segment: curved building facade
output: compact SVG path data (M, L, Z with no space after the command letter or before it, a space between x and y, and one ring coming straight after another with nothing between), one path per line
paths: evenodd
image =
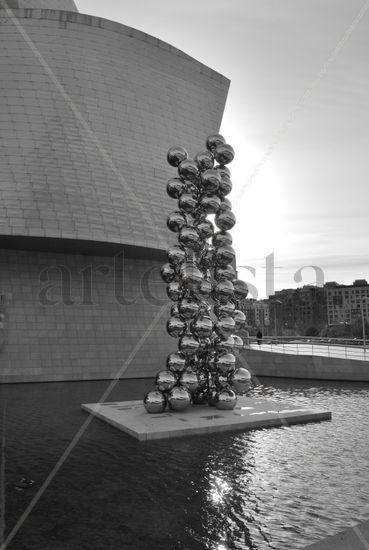
M173 346L165 333L165 288L159 277L159 268L165 255L164 251L171 240L166 227L166 216L173 208L172 200L166 196L166 181L174 172L166 163L166 152L173 144L182 144L194 153L203 148L206 135L219 130L229 84L227 79L173 47L147 34L114 22L78 13L73 0L8 0L8 10L0 10L0 86L2 102L0 114L0 332L0 382L99 378L148 376L156 372Z

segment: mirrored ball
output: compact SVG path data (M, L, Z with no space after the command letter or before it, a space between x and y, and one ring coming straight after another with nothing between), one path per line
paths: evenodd
M219 188L221 181L221 177L218 171L213 169L209 169L201 174L201 187L203 191L206 195L213 195Z
M182 228L186 226L186 219L183 213L179 211L175 211L175 212L170 213L167 218L167 226L171 231L175 232L179 232Z
M167 364L167 369L176 375L181 373L185 370L186 366L186 362L185 357L181 355L178 353L172 353L168 355L166 366Z
M236 299L239 300L243 300L247 297L248 293L248 288L247 283L239 279L235 279L233 282L234 288L234 294Z
M182 354L186 356L190 356L196 354L199 348L199 342L197 339L190 335L186 334L184 334L180 340L178 346L179 350Z
M218 248L222 246L231 246L233 241L232 236L229 232L225 231L220 231L215 233L212 239L212 243L215 248Z
M221 355L216 359L215 364L218 373L220 373L227 376L232 373L235 369L236 360L235 356L231 353Z
M197 154L194 159L200 171L204 171L210 169L212 169L214 165L214 158L212 154L208 151L204 151Z
M225 339L229 337L235 331L235 327L236 325L234 320L233 317L229 316L223 316L225 317L221 317L216 323L215 326L215 330L219 337L223 339Z
M232 410L235 408L237 401L237 397L234 391L227 388L225 388L218 392L215 398L215 407L219 410Z
M171 301L177 301L181 299L183 294L182 288L178 282L173 281L167 285L167 295Z
M221 204L221 199L217 196L216 195L208 196L205 195L200 199L199 204L200 208L207 214L216 214L218 211Z
M228 144L218 144L214 153L215 158L218 163L224 165L229 164L234 158L235 154L234 150L232 146Z
M167 183L167 193L170 197L174 199L178 199L182 194L185 191L186 187L185 183L179 178L171 178Z
M188 389L191 395L192 394L197 390L199 385L199 381L196 373L190 369L186 369L181 376L179 380L180 385Z
M172 266L169 263L165 263L161 268L160 273L162 278L164 282L169 283L173 281L176 277L176 273Z
M215 223L217 227L223 231L227 231L233 228L236 223L236 218L232 211L230 210L220 210L222 211L218 211L215 217Z
M197 165L194 160L190 159L186 159L181 162L178 167L178 172L179 176L186 180L193 182L196 180L199 174L199 170Z
M216 149L220 146L226 143L225 139L222 135L218 134L213 134L206 137L206 147L210 152L215 153Z
M187 388L180 386L175 386L169 393L167 398L168 404L170 409L174 411L182 411L186 409L190 405L191 401L191 396Z
M167 391L171 390L174 386L176 382L176 378L173 373L167 370L163 370L159 372L158 372L155 379L155 383L159 391Z
M238 394L242 394L246 392L250 388L251 384L251 376L250 372L246 369L241 367L236 369L232 374L230 379L231 383L235 390Z
M185 297L179 302L178 306L179 312L182 317L187 320L191 319L192 318L198 313L199 309L199 303L195 300L192 298L190 298Z
M147 412L152 414L161 413L165 410L167 404L166 397L158 390L155 390L148 392L144 398L143 403L145 408Z
M183 147L179 146L174 146L169 149L167 153L167 160L170 165L174 167L178 167L180 163L188 158L188 154L187 152Z
M172 337L177 338L183 335L186 329L186 322L182 321L180 317L170 317L167 321L167 330L168 334Z

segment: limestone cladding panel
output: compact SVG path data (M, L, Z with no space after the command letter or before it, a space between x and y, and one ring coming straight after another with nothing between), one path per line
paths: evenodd
M177 340L169 337L166 333L165 327L169 312L165 289L159 273L160 263L143 260L126 259L120 254L116 258L21 251L0 250L0 281L1 297L0 306L3 317L3 327L0 332L0 382L18 382L64 380L103 379L113 378L120 372L122 378L150 377L165 367L167 354L177 349Z
M45 10L13 10L18 19L18 27L4 10L0 10L0 76L1 109L0 114L0 234L80 239L133 244L160 249L166 248L171 239L165 223L167 213L176 208L174 201L166 196L166 180L176 173L166 162L166 152L173 144L183 144L193 154L203 149L206 135L218 131L230 81L185 54L153 37L116 23L80 14Z
M72 0L5 0L9 8L39 8L43 9L64 10L69 11L78 12L75 2Z

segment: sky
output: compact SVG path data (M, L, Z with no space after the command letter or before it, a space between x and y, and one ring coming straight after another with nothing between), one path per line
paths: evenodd
M75 0L80 12L110 19L141 30L173 45L230 79L231 83L220 132L234 148L237 155L231 165L233 188L230 198L238 221L232 232L236 251L239 276L250 284L250 297L261 299L283 288L295 288L304 284L322 284L328 280L350 285L354 279L369 278L369 62L369 0L203 0L169 1Z

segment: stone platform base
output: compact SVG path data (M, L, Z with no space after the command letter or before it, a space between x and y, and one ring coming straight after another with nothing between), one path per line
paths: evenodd
M239 397L235 409L231 411L222 411L206 405L198 405L189 408L183 412L172 412L168 410L159 414L148 414L144 408L142 401L132 401L103 403L81 404L82 409L90 413L123 431L142 441L189 436L209 433L277 427L331 419L331 412L320 409L301 408L292 404L284 404L262 399Z

